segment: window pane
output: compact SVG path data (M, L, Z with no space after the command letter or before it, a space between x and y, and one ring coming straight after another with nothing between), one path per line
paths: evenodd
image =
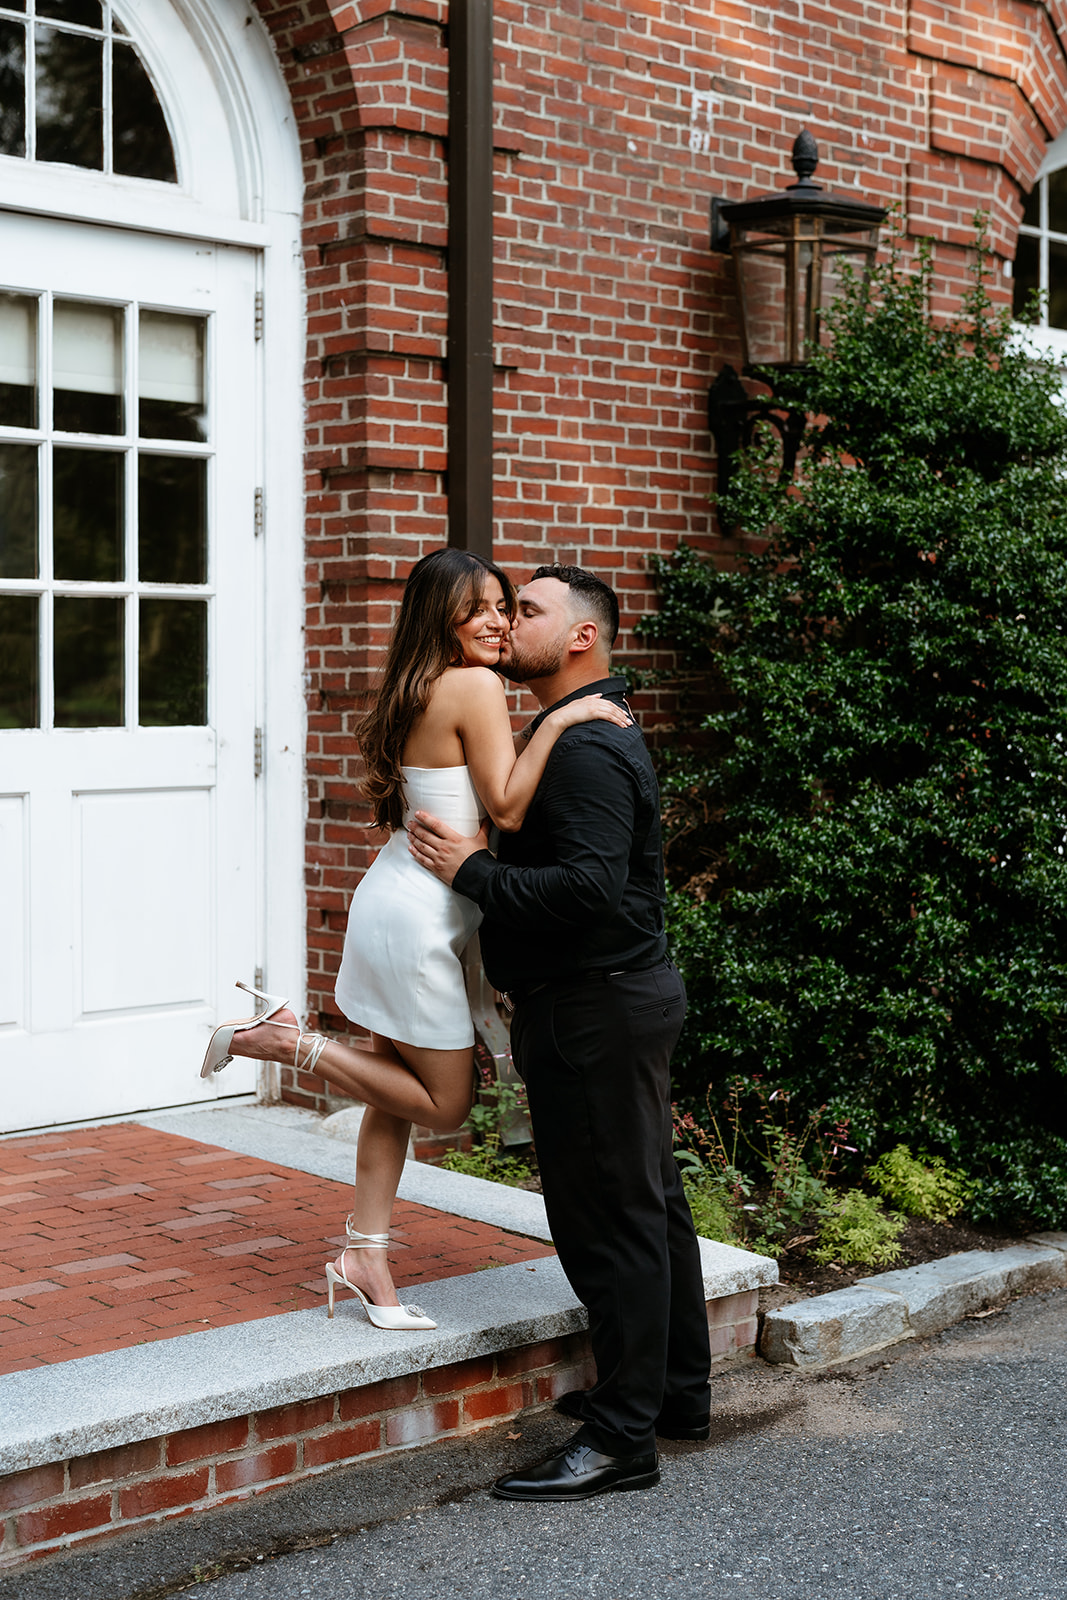
M1048 187L1049 229L1054 232L1067 234L1067 166L1050 174L1047 179Z
M1041 224L1040 211L1040 198L1041 184L1039 180L1034 185L1025 203L1022 219L1022 225L1038 228Z
M122 599L57 597L54 602L55 682L55 726L62 727L120 726L123 721L123 603Z
M38 666L38 630L39 602L36 596L0 596L0 728L36 727L39 723Z
M1039 240L1029 235L1020 235L1013 270L1013 315L1022 318L1027 312L1030 293L1039 287Z
M0 423L13 426L35 427L37 419L36 394L36 344L37 302L35 298L0 292Z
M34 578L38 576L37 494L38 450L34 445L0 444L0 578Z
M1067 328L1067 246L1049 240L1049 302L1048 317L1050 326L1057 328Z
M143 310L140 315L139 384L139 432L142 437L202 441L206 438L204 407L204 319Z
M144 726L179 725L205 725L207 717L207 602L142 598L140 602L140 647L139 662L140 724Z
M60 21L101 29L103 25L101 0L37 0L37 15Z
M134 47L115 43L113 47L112 107L113 170L119 174L176 183L177 177L173 149L167 124L150 78Z
M202 460L141 454L138 464L138 541L139 579L144 582L191 583L207 582L206 495L206 463Z
M35 29L36 51L36 93L37 159L102 170L103 164L102 91L103 41L39 26Z
M123 456L117 452L55 448L53 464L53 541L55 577L62 580L116 581L122 578L124 570L123 518Z
M25 27L17 22L2 20L0 24L0 154L20 157L25 155Z
M57 300L54 305L53 424L58 431L105 433L112 434L123 432L123 316L122 309L88 303Z

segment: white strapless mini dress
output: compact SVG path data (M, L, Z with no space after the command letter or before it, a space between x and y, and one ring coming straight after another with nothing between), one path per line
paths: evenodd
M414 860L409 851L406 824L416 810L427 811L469 838L477 833L484 811L465 766L430 769L404 766L405 827L393 833L358 886L351 903L342 960L335 987L336 1002L347 1018L371 1031L410 1045L453 1050L473 1045L474 1033L461 959L483 916L478 906L447 887Z

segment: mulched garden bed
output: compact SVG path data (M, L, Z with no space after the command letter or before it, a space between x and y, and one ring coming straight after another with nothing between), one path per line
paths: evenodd
M960 1220L940 1224L910 1219L900 1237L902 1254L888 1267L820 1265L810 1258L809 1251L817 1247L814 1227L798 1227L791 1236L799 1242L789 1248L778 1258L780 1284L760 1292L760 1307L762 1311L845 1287L879 1272L909 1267L967 1251L1003 1249L1025 1241L1016 1233L996 1227L983 1228Z

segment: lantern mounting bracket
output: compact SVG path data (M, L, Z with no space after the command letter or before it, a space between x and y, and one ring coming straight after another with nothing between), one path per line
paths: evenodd
M781 440L782 458L780 480L784 482L792 478L806 422L804 413L777 403L773 395L751 396L744 387L734 367L727 364L719 373L708 392L708 412L709 428L715 441L718 467L718 493L720 497L727 493L733 473L733 459L738 450L751 446L758 423L765 422L775 428Z

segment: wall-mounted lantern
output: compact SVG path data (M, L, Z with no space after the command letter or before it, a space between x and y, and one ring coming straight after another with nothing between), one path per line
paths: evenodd
M712 200L712 248L733 255L740 311L744 374L753 376L753 369L788 370L803 366L821 336L821 313L837 292L839 267L847 260L865 277L873 264L886 208L854 197L825 190L812 176L818 163L818 148L811 134L803 129L793 145L792 162L798 180L784 189L736 203ZM784 475L792 474L805 420L797 414L775 413L773 397L749 398L732 366L724 366L709 394L709 422L718 452L720 493L725 491L733 452L750 441L754 427L762 420L772 423L782 435Z

